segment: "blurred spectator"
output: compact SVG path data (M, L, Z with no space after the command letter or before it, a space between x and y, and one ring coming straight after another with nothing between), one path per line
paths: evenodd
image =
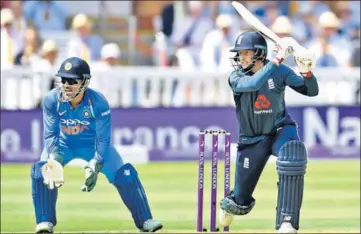
M166 37L170 37L172 35L175 18L175 4L174 2L164 6L161 12L161 16L160 14L161 20L161 30Z
M277 2L273 1L268 1L270 2L266 2L265 11L264 24L267 26L269 26L273 24L277 18L281 13L279 8Z
M317 66L325 67L338 66L350 66L351 47L350 42L344 37L338 34L338 31L340 26L340 22L336 15L333 12L329 11L322 14L319 18L318 22L321 27L319 33L318 38L311 42L309 46L306 46L315 52L317 61Z
M34 73L33 81L32 86L33 84L33 93L34 97L37 101L37 107L40 108L41 106L42 95L46 94L47 92L55 87L54 83L56 78L55 77L56 66L55 62L58 54L58 48L56 42L52 40L45 40L40 50L40 54L41 58L32 63L32 69Z
M8 8L9 2L8 0L1 0L0 3L0 9L7 8Z
M285 16L279 16L271 26L271 30L277 34L280 38L287 37L293 37L293 33L294 29L291 21L289 17ZM273 51L274 47L274 43L268 40L267 39L268 47L268 58L271 58L275 56L275 52ZM288 56L283 63L291 67L295 65L293 56Z
M154 29L155 33L155 40L153 46L153 57L154 65L159 66L167 66L170 62L170 58L174 52L174 48L171 46L169 41L173 32L173 28L175 23L176 17L176 11L175 7L176 3L172 1L172 3L167 4L162 8L160 16L156 16L153 20Z
M155 34L155 40L153 46L153 57L154 65L159 66L178 66L176 57L175 56L175 47L173 43L172 45L171 39L174 32L174 28L177 22L179 22L183 20L185 12L184 9L185 2L181 1L174 1L166 5L163 8L160 15L154 18L153 23Z
M103 39L99 36L90 34L92 28L92 24L89 19L85 14L78 14L73 18L72 25L72 29L76 32L76 36L70 39L68 45L67 53L68 57L79 57L89 62L96 61L100 59L100 51L102 47L103 43Z
M306 7L303 5L308 5L308 8L312 10L312 14L317 18L318 18L324 13L331 10L328 4L327 4L323 1L319 1L314 0L310 1L297 1L298 8Z
M201 58L202 70L206 72L224 72L228 71L231 67L229 52L230 49L233 45L237 37L242 31L231 30L232 23L232 19L230 15L224 15L219 15L216 20L216 24L218 28L209 32L206 36L204 40L200 57Z
M359 67L361 66L360 61L360 57L361 53L360 48L360 27L358 27L357 31L357 35L353 43L354 47L351 58L351 65L355 67Z
M19 33L24 33L26 29L27 25L27 21L24 15L23 14L23 1L10 1L9 4L9 8L13 11L14 17L13 26L15 31Z
M350 1L348 2L350 6L349 8L351 9L352 21L357 25L355 26L360 26L360 20L361 22L360 15L361 9L361 5L359 1Z
M13 13L10 9L6 8L2 8L4 9L1 9L1 68L3 68L11 66L14 64L14 59L15 57L23 47L24 42L23 41L23 36L15 31L14 32L13 25L14 17Z
M291 4L294 1L288 0L283 0L281 1L277 1L278 7L280 11L281 16L282 15L285 15L290 16L291 14L290 10Z
M101 59L99 63L100 65L101 63L103 67L109 68L115 66L119 66L121 53L119 46L115 43L110 43L103 45L101 51Z
M337 9L340 21L340 28L341 34L351 39L352 30L353 30L357 23L355 22L353 16L352 18L352 13L350 7L351 7L350 3L345 1L342 1L337 3Z
M225 14L230 16L232 20L232 23L230 27L232 31L235 31L244 30L242 23L241 18L231 3L233 1L216 1L219 3L215 6L217 6L217 15L223 15ZM243 23L245 24L244 20Z
M220 15L226 14L229 15L237 16L238 14L234 7L233 7L231 3L233 1L216 1L219 3L217 4L218 12L216 12Z
M309 4L301 4L298 8L296 13L295 14L292 18L293 28L294 26L293 35L294 37L301 45L306 43L316 37L317 27L312 26L316 24L318 19L315 16L312 11L313 10L311 5Z
M19 52L16 56L14 61L15 65L22 65L29 66L37 60L41 59L38 55L39 50L41 43L38 33L35 27L31 26L30 26L26 29L25 34L25 42L24 49Z
M32 64L32 67L35 72L53 73L56 61L58 54L58 47L55 41L51 40L46 40L42 45L40 50L40 54L41 58Z
M287 37L292 37L293 31L293 26L289 17L285 16L278 16L275 21L271 26L271 30L277 34L280 38Z
M102 92L106 97L111 107L119 107L120 97L120 93L119 86L121 81L116 77L110 76L105 72L111 70L114 66L119 66L121 53L119 46L115 43L109 43L102 46L101 52L101 57L100 61L93 63L92 67L95 72L93 72L94 76L89 86L98 90Z
M68 10L66 8L63 2L59 1L45 0L39 1L26 1L24 4L24 13L27 19L33 23L37 27L39 31L46 30L66 30L66 21L69 16Z
M191 70L194 69L200 65L199 56L205 36L209 31L213 29L213 22L211 18L202 16L202 12L203 4L201 1L189 1L188 4L190 13L181 21L176 23L172 37L172 41L178 50L176 52L180 68Z

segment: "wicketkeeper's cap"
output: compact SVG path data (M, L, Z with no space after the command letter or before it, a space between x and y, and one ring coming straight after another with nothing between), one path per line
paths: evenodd
M71 57L67 59L62 63L58 72L58 73L55 75L63 78L84 79L90 79L91 77L89 64L84 60L80 58L76 57Z

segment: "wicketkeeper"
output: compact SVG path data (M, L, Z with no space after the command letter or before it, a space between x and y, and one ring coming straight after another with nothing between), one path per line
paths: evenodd
M265 165L271 154L277 156L278 187L278 194L275 226L279 233L296 233L299 228L299 219L304 187L304 174L306 173L307 153L304 143L299 138L296 123L288 113L285 104L285 90L287 86L299 93L311 97L317 95L319 91L317 81L311 70L315 65L314 57L306 49L302 49L292 38L283 38L275 49L277 54L271 61L267 60L267 44L265 38L257 32L249 31L241 34L237 39L234 46L231 50L235 55L231 59L235 69L229 76L229 84L233 92L239 128L239 137L234 190L221 201L221 213L236 215L246 215L251 211L255 204L253 193ZM295 59L300 75L281 63L297 48ZM224 218L220 217L220 224L228 225L227 220L231 220L225 214Z
M139 230L147 232L154 232L162 228L162 223L153 219L146 195L135 168L129 163L124 164L121 157L111 143L111 110L105 97L100 93L87 87L91 78L89 65L83 60L76 57L65 59L57 74L58 80L56 84L57 88L50 91L43 100L44 149L41 156L41 160L33 165L31 171L33 205L35 210L37 233L53 233L53 227L57 224L56 213L56 205L59 186L64 184L63 167L76 157L89 162L85 167L85 181L81 191L88 192L93 190L96 184L99 172L103 173L114 186L123 201L131 213L136 226Z

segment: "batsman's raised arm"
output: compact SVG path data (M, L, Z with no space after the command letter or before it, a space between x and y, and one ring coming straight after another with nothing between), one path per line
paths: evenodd
M288 42L281 40L277 48L277 55L270 61L266 60L267 54L267 43L264 38L255 32L248 32L240 35L237 39L235 45L230 51L236 54L230 58L235 71L232 72L229 78L229 83L234 93L249 92L258 91L270 77L273 72L277 69L284 59L291 54L291 48Z
M303 75L298 75L291 69L289 67L283 66L284 69L288 71L286 76L285 79L285 84L290 87L297 92L307 96L317 96L319 91L318 83L316 78L312 72L310 71L306 73L300 73Z
M234 93L245 92L251 92L259 90L265 82L277 67L274 63L269 62L260 70L253 75L252 76L248 76L242 75L236 71L232 72L229 78L229 82L232 89Z

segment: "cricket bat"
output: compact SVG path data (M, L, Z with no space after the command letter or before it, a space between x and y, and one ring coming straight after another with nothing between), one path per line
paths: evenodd
M275 43L278 44L281 39L280 37L269 28L266 26L256 17L242 4L238 2L234 1L232 3L233 6L236 10L241 16L244 21L245 21L250 25L257 31L270 40ZM293 43L292 44L293 50L292 55L297 56L297 54L303 54L308 53L308 50L300 45L297 41L293 39ZM311 63L307 62L307 65L308 63L311 67Z

